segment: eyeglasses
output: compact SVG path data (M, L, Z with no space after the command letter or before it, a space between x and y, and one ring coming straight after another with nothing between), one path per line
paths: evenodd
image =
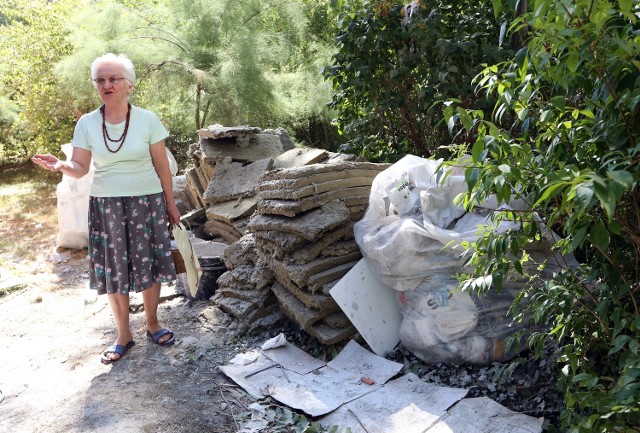
M93 79L94 82L99 86L104 86L108 81L110 85L114 85L120 81L121 80L125 79L124 77L120 77L112 76L106 79L101 77Z

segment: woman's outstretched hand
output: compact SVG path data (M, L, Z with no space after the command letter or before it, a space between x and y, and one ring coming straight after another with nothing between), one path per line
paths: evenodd
M58 158L50 154L38 154L31 157L32 162L48 170L56 172L60 170L63 164Z

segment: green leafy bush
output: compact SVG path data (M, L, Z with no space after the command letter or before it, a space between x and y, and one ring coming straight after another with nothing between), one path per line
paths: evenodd
M546 327L546 331L532 335L529 342L539 349L544 341L554 340L561 351L561 384L566 388L562 427L572 432L640 432L640 242L640 109L640 3L627 0L615 2L595 1L536 0L529 12L513 22L510 31L528 31L527 43L511 60L488 67L476 78L479 90L497 100L490 121L481 110L470 110L456 102L447 105L445 117L452 132L475 138L459 151L472 154L465 164L469 191L464 200L468 207L493 194L506 203L518 198L527 204L524 212L503 212L502 217L520 221L520 231L499 236L488 232L470 250L468 262L478 267L475 278L466 284L477 287L488 281L498 288L504 280L523 272L525 266L536 265L524 251L532 244L549 238L544 226L562 235L555 252L578 259L578 267L559 260L562 269L550 282L532 281L514 311L523 321L525 316ZM500 0L494 0L494 7L501 8Z
M409 20L403 15L402 2L394 3L385 0L365 2L357 11L347 10L339 20L338 51L334 54L332 64L323 69L324 77L332 82L335 91L330 106L340 111L336 123L349 140L343 149L360 154L371 160L395 162L407 153L427 157L435 154L439 146L448 142L446 126L442 124L440 107L433 109L437 101L454 97L462 99L466 107L490 106L475 95L471 86L471 79L481 70L480 63L494 63L505 59L509 52L500 48L500 27L490 8L480 2L466 0L457 2L435 1L423 4Z

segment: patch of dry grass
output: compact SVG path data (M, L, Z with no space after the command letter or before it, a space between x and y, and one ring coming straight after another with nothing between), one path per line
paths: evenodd
M56 251L55 240L58 228L56 201L56 187L62 178L60 174L47 171L29 163L16 166L3 167L0 171L0 239L0 267L25 280L26 287L53 288L57 278L52 272L53 263L50 259Z

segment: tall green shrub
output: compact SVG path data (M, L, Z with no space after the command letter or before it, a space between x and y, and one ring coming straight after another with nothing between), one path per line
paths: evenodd
M497 101L490 119L481 111L465 109L464 104L449 104L445 116L452 131L476 138L462 151L471 153L471 160L464 161L469 191L464 200L468 206L492 194L508 203L517 198L528 204L525 212L503 212L502 217L520 221L521 230L499 236L488 233L472 246L469 262L477 266L476 279L467 281L471 286L489 281L498 288L509 275L520 272L532 260L524 252L526 247L546 237L540 221L563 237L556 245L558 252L575 255L580 265L574 268L560 261L563 270L547 283L536 282L522 295L528 299L513 310L547 327L545 332L534 334L529 341L538 349L545 340L555 341L560 348L561 382L566 391L563 427L572 432L640 432L640 194L640 28L640 4L636 1L536 0L528 13L512 23L511 31L527 30L529 37L513 59L487 68L477 78L478 89Z
M472 77L481 71L481 63L494 63L505 59L510 50L501 49L500 25L487 5L482 2L467 0L455 2L440 1L420 2L421 6L411 19L403 15L402 2L378 1L365 1L361 9L344 11L339 22L338 51L334 54L332 64L324 68L324 77L332 82L334 90L331 106L338 110L337 124L349 140L343 149L361 154L372 160L394 161L408 153L427 157L435 154L439 146L448 142L446 126L442 124L440 106L433 107L439 100L454 97L462 99L467 108L487 105L475 95L471 86Z
M70 52L71 47L66 38L68 33L62 25L78 2L77 0L35 1L4 0L0 5L0 16L4 18L0 28L0 111L0 160L22 159L37 151L58 151L60 145L68 140L73 130L74 105L69 90L54 72L53 65Z

